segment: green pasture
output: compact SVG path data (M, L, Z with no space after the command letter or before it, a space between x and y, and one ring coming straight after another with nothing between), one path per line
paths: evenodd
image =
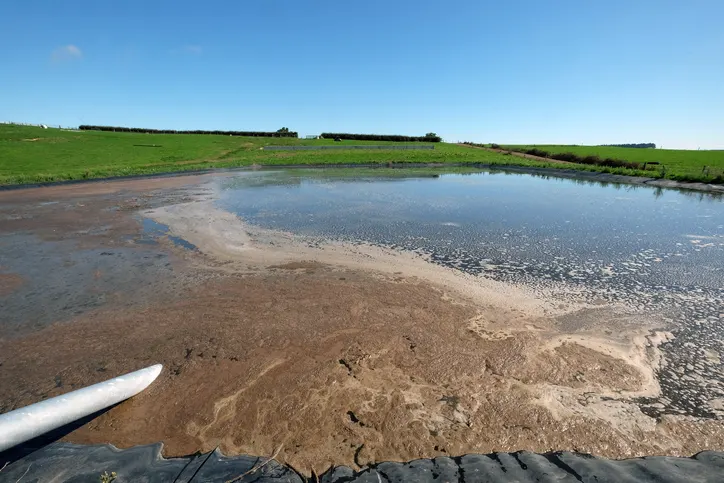
M724 150L680 150L628 148L601 146L546 145L507 145L502 147L518 151L535 148L554 154L561 153L572 153L583 157L593 155L603 158L611 158L640 163L658 163L663 167L661 176L670 179L689 181L712 181L718 177L724 177Z
M267 145L325 145L398 144L375 141L355 141L311 140L291 138L263 138L214 135L125 133L93 131L77 131L8 124L0 124L0 185L21 184L148 174L257 165L331 165L350 164L431 163L503 165L575 169L629 175L705 180L704 167L708 166L710 170L722 170L724 166L724 151L681 151L565 146L538 146L542 149L571 151L638 160L660 161L666 168L666 173L657 169L644 171L622 168L532 160L472 147L446 143L435 143L435 150L386 150L266 151L261 148Z

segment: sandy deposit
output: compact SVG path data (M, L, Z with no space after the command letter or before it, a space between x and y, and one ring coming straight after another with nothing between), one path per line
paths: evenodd
M278 458L303 471L324 469L331 464L363 465L377 461L494 451L533 450L573 450L611 457L657 454L688 455L700 450L723 448L724 430L720 421L667 417L658 421L643 414L634 399L660 393L654 371L661 360L656 346L670 335L661 331L657 315L634 315L617 306L590 307L538 298L524 288L467 275L432 264L417 256L365 245L313 243L292 234L258 229L204 200L181 203L145 203L137 212L169 226L172 233L197 246L198 252L185 251L167 244L163 249L171 253L175 276L196 281L182 286L175 295L159 295L151 305L115 307L104 306L20 338L0 340L0 387L9 388L0 399L0 409L7 410L153 363L164 363L164 373L151 388L71 434L68 440L85 443L111 442L121 447L163 440L167 456L220 448L226 453L270 454L282 445ZM127 231L133 212L103 221ZM87 243L102 243L85 235L75 235ZM166 192L155 195L161 200L169 199Z

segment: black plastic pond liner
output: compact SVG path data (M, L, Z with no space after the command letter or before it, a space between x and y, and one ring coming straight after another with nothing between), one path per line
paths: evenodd
M621 460L611 460L567 452L540 454L527 452L468 455L456 458L440 457L403 463L385 462L357 471L347 467L329 468L318 480L327 483L358 482L490 482L537 482L541 481L572 482L724 482L724 453L706 451L689 458L665 457L650 457ZM51 444L8 464L0 473L0 482L100 482L103 474L116 476L109 479L116 483L128 482L153 483L225 482L239 477L238 482L285 482L302 483L306 479L292 468L262 457L242 456L226 457L218 451L186 457L166 459L161 456L162 443L120 450L110 445L87 446L61 442Z

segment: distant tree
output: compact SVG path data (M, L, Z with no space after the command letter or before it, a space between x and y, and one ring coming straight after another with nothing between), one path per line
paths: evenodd
M442 138L435 133L434 132L430 132L425 135L423 139L426 141L437 142L441 142Z
M612 147L635 148L649 149L656 149L656 144L654 143L631 143L627 144L611 144L603 145L601 146Z
M327 133L321 133L320 137L324 139L357 140L380 141L403 142L441 142L441 138L433 133L431 133L426 136L414 136L392 135L368 134L336 133Z
M288 133L289 131L290 130L286 127L282 127L281 129L277 130L277 133Z

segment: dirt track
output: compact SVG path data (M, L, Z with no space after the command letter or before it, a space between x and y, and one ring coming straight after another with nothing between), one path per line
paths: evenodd
M291 235L255 229L204 201L214 197L206 176L81 185L0 193L0 245L7 258L0 269L0 302L4 307L0 321L0 408L2 412L160 361L165 371L150 389L73 433L68 440L85 443L110 442L121 447L164 440L168 456L221 447L227 453L271 454L282 444L279 458L301 469L323 470L331 464L363 465L375 461L494 451L567 449L614 457L654 454L686 454L724 447L724 427L720 421L665 417L659 422L640 413L634 398L656 393L657 345L667 334L649 332L656 322L639 317L633 323L615 307L562 306L532 297L524 289L462 276L412 257L369 247L327 246L309 249ZM198 247L198 252L179 248L166 238L148 241L142 230L141 215L169 225L173 233ZM12 272L7 262L35 253Z

